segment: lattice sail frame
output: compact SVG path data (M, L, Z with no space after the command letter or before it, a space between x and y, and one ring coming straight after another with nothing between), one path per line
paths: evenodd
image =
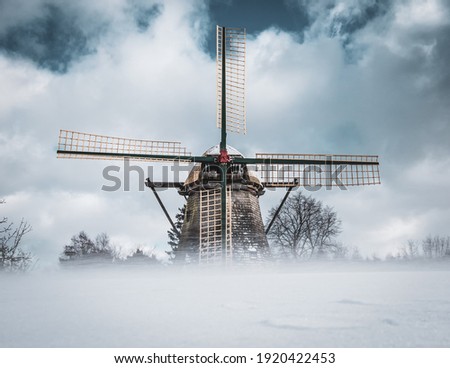
M226 128L227 132L232 132L246 134L246 115L245 92L245 83L246 77L245 73L246 55L246 32L245 28L225 28L225 77L226 119ZM222 27L217 26L217 55L216 62L217 84L217 127L222 128L222 81L222 61L223 57L222 42L224 36Z
M180 142L133 139L124 138L94 134L65 130L60 130L58 142L58 151L67 151L65 152L58 152L57 158L113 160L123 160L124 157L130 157L130 160L145 161L153 162L168 161L167 159L163 159L143 157L131 157L126 155L162 155L185 156L190 156L191 152L187 152L186 147L182 147ZM121 154L121 156L111 156L110 153ZM93 156L88 154L93 152Z
M257 164L254 170L260 172L261 180L262 184L266 187L292 187L297 186L310 187L359 186L381 184L380 177L378 160L378 156L368 155L336 155L314 154L279 154L257 153L255 157L266 159L276 159L293 160L293 164ZM294 160L304 160L309 163L295 163Z
M222 232L221 219L221 188L215 189L202 190L199 192L200 200L200 225L199 248L199 262L203 264L222 262L222 249L221 236ZM232 228L231 205L231 186L228 186L226 197L227 209L226 230L226 257L225 262L230 263L232 259Z

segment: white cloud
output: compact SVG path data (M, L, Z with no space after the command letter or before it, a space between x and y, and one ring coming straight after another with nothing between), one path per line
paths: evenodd
M431 27L444 25L448 25L450 21L448 10L444 5L443 0L413 0L415 1L399 2L397 4L397 8L395 14L395 22L400 26L406 28L411 28L419 26Z
M29 62L20 61L8 59L4 57L0 57L0 70L4 71L0 75L0 93L3 97L0 101L0 118L5 117L12 110L29 103L34 98L38 95L43 93L48 85L52 77L49 72L39 71Z

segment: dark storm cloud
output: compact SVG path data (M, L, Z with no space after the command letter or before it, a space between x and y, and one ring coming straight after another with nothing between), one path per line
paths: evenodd
M213 25L218 24L222 26L235 27L245 27L248 34L255 35L270 27L274 27L289 32L295 33L299 41L302 41L303 31L310 23L306 7L291 2L293 1L267 0L263 1L259 0L211 0L209 3L209 14ZM208 36L208 50L211 55L215 57L215 34L211 31Z
M304 0L289 0L290 4L296 4L299 9L305 9L308 16L308 22L310 26L304 31L314 35L320 34L330 38L334 38L339 39L345 52L346 61L349 63L357 63L364 55L367 49L364 45L356 43L357 33L381 18L383 23L389 18L393 4L392 0L363 0L356 2L352 1L322 0L311 2Z
M367 4L361 3L357 12L353 12L351 16L339 14L333 20L333 25L330 31L330 36L341 35L349 35L365 27L368 23L376 18L387 14L391 6L391 0L384 0L378 1L379 0Z
M443 97L441 102L450 101L450 69L449 65L450 55L450 25L440 28L438 33L434 34L429 32L424 32L416 37L418 38L422 38L424 43L427 43L434 46L430 53L430 62L428 62L426 67L433 77L433 86L435 91L438 96Z
M347 54L348 61L353 62L361 57L364 50L363 46L353 47L352 42L354 33L363 28L372 21L387 14L392 7L392 0L373 0L363 1L357 4L344 6L345 11L337 11L341 3L335 0L313 2L301 0L269 0L265 1L255 0L210 0L209 5L209 12L212 23L233 27L245 27L249 34L256 35L266 29L273 27L291 33L297 42L302 43L306 32L316 23L327 17L329 23L324 30L329 38L339 37ZM210 31L206 46L211 56L215 56L215 39Z
M15 57L20 57L31 60L39 66L50 70L54 72L65 73L72 63L84 56L95 51L89 44L89 39L90 35L81 27L76 16L65 11L64 8L51 4L44 4L42 14L35 18L30 20L24 24L13 26L6 30L0 37L0 48L3 52Z
M134 20L139 31L142 32L146 31L149 27L152 21L156 16L160 15L163 7L161 4L156 4L148 5L136 3L136 4L131 3L131 12L133 16Z
M450 70L448 66L448 61L450 57L448 46L450 39L450 26L440 26L438 27L418 27L410 32L398 36L397 42L402 45L402 52L394 52L381 44L374 52L370 68L365 74L369 76L374 92L373 99L373 107L379 107L379 112L374 111L374 116L384 116L384 120L377 123L372 130L382 134L389 130L389 135L384 139L389 143L387 150L397 163L413 163L426 155L437 156L450 153L448 142L450 138L449 121L450 115L448 102L450 98ZM408 144L397 144L402 141Z
M0 51L11 57L28 59L38 66L56 73L67 73L71 66L85 56L95 53L97 45L101 41L101 37L109 31L117 31L118 24L117 19L111 19L111 15L100 14L98 10L83 3L67 4L60 1L55 0L35 4L33 9L34 13L22 18L18 17L15 23L10 21L8 25L0 30ZM149 28L151 21L161 13L162 5L134 0L128 0L123 8L123 15L130 18L139 32L144 32ZM3 6L10 5L10 1L6 1Z
M248 33L258 33L272 26L279 28L286 31L301 31L304 27L308 25L308 16L304 7L293 7L290 3L277 0L269 0L265 1L255 0L234 0L230 1L218 0L211 0L209 5L210 15L213 21L219 22L219 24L231 27L246 27Z
M448 102L450 98L450 74L449 61L450 24L439 19L449 13L449 3L435 2L440 7L438 11L432 7L433 2L420 2L404 3L388 1L332 1L311 2L308 9L311 25L308 29L308 42L324 37L340 42L347 64L354 64L349 75L353 81L341 80L341 86L347 89L333 95L333 100L339 100L342 94L341 108L335 107L335 111L342 110L333 127L325 128L323 136L335 146L340 144L348 148L348 142L364 142L361 137L372 137L371 141L384 141L384 153L392 163L410 165L428 155L449 154L449 146L446 142L450 139ZM345 116L357 116L351 120L365 125L358 134L360 140L348 139L359 128L356 124L348 130ZM307 2L299 1L300 5Z
M375 2L366 4L362 3L357 12L353 12L350 16L346 16L338 15L333 21L329 36L332 37L336 36L342 38L342 44L346 54L346 62L353 63L361 59L364 55L366 48L360 45L356 46L354 44L354 33L363 29L372 21L376 19L387 15L391 7L391 0L376 0Z

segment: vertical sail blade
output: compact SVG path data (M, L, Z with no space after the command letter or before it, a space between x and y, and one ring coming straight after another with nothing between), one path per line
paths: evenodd
M221 217L221 188L217 189L201 190L199 194L200 198L200 232L199 255L199 262L203 264L218 263L222 261L222 247L221 238L222 234ZM226 263L230 262L232 257L231 220L231 188L227 188L227 207L226 236L227 240L226 249Z
M217 26L217 57L216 61L217 83L217 127L222 128L222 99L225 98L226 104L226 128L227 132L232 132L246 134L246 117L245 94L246 35L246 30L243 28L225 28ZM224 56L225 58L225 81L223 81L223 75L222 70ZM223 49L223 38L225 38L225 46Z

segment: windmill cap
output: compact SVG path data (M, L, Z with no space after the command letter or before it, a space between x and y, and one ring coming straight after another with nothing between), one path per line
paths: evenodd
M220 153L220 145L218 144L216 145L211 147L204 152L203 156L218 156ZM231 146L227 145L227 150L229 155L231 156L235 156L244 157L238 150Z
M200 179L200 177L202 166L199 162L193 167L184 183L184 186L192 185ZM242 165L247 167L248 181L250 186L259 188L258 190L262 189L261 181L256 172L252 170L245 164ZM220 152L220 145L216 145L211 147L204 152L203 156L218 156ZM244 157L238 150L228 145L227 146L227 151L230 156L239 157ZM262 191L258 194L261 195Z

